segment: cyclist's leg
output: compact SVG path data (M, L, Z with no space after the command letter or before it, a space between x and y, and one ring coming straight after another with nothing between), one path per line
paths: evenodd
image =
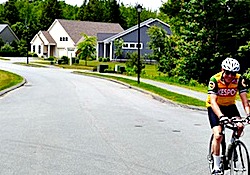
M220 148L222 139L221 130L221 126L214 126L212 130L213 130L214 137L213 138L212 146L212 150L214 162L214 168L215 170L219 170L220 168L221 157L220 152Z
M213 132L214 138L213 136L212 147L212 154L214 161L214 170L220 170L220 164L221 160L220 153L220 147L222 139L221 131L222 129L220 125L219 124L219 119L213 111L211 107L209 107L208 109L208 113L210 124Z

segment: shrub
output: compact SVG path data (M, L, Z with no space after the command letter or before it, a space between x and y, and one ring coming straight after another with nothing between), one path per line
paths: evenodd
M75 64L79 64L79 59L76 59L75 62Z
M103 58L101 57L99 57L98 60L100 62L102 62Z
M58 64L62 64L63 62L63 60L59 59L57 61Z
M192 86L198 86L199 84L197 80L192 79L189 81L189 85Z
M94 66L93 69L94 72L98 71L97 70L97 66Z
M107 65L99 65L97 71L101 73L104 73L106 68L107 69L110 67Z
M62 64L68 64L69 60L70 59L66 56L62 56L61 58L62 62ZM58 59L58 61L59 61L59 60Z
M31 53L33 54L32 57L38 57L37 53Z
M55 57L51 56L46 60L50 61L54 61L55 59Z
M112 69L105 69L104 72L107 73L114 73L116 72Z

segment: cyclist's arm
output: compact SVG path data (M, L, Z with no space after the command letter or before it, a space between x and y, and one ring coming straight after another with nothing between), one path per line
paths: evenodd
M246 111L247 116L249 116L250 112L249 102L248 101L247 94L248 90L247 86L243 77L240 77L239 79L238 90L239 88L239 93L242 103L244 107L245 113Z
M218 118L222 116L223 114L220 109L218 104L217 101L218 95L217 97L218 89L218 85L217 81L215 77L211 77L209 82L208 89L208 93L210 97L210 101L211 107L214 112L217 116Z
M223 114L220 109L218 104L217 103L217 95L215 94L210 94L211 107L216 115L217 115L219 119L220 116L223 116Z

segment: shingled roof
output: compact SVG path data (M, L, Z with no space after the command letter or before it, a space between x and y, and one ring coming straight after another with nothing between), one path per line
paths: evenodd
M61 19L57 19L58 21L66 31L74 42L77 43L83 38L81 34L84 33L88 35L89 36L97 36L98 33L113 33L113 34L121 32L125 30L117 23L110 23L98 22L82 21L78 21Z
M0 33L7 27L9 26L6 24L0 24Z
M49 33L48 31L41 31L42 33L48 41L50 43L55 43L53 44L57 43L55 41Z

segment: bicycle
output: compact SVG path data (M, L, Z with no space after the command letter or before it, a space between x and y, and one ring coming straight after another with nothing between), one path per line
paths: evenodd
M223 139L222 139L220 151L221 159L220 167L223 174L225 173L225 170L230 170L230 175L250 175L249 164L249 154L247 148L244 143L240 140L239 139L242 135L239 137L237 137L237 133L238 129L236 125L236 124L240 122L244 125L250 124L247 120L243 119L238 119L234 117L227 123L223 123L222 126L222 133ZM213 133L212 135L209 144L209 152L208 157L210 173L212 173L214 164L213 160L212 151L212 147ZM231 140L233 140L230 147L227 148L226 143L225 132L225 128L227 128L233 130Z

